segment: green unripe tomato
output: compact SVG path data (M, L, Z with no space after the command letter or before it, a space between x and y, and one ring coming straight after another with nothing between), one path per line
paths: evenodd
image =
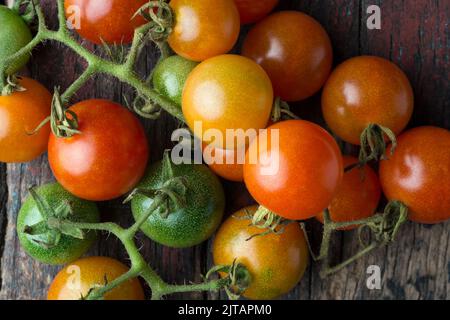
M142 226L141 230L154 241L169 247L182 248L194 246L208 239L215 231L221 222L224 213L225 199L224 192L221 183L208 167L203 165L183 164L178 165L173 165L173 173L175 177L184 177L186 182L185 204L181 207L173 207L166 217L162 217L157 209ZM156 189L162 187L165 181L162 162L159 162L150 167L144 178L141 182L138 188L149 189ZM136 221L148 211L154 200L151 198L141 195L137 195L132 199L131 206L133 215Z
M186 80L191 72L198 64L197 62L191 61L176 55L167 58L159 62L155 68L153 74L153 86L157 91L181 107L182 101L182 93Z
M32 35L29 28L19 14L5 6L0 5L0 61L14 54L29 43L32 39ZM16 62L8 67L6 70L6 74L12 74L20 70L29 60L29 55L25 55Z
M25 230L32 226L44 221L43 214L38 208L36 201L29 195L20 209L17 220L17 232L20 243L24 251L33 258L41 262L54 265L65 264L74 261L83 255L92 245L97 237L95 231L85 231L84 239L78 239L68 235L62 234L56 246L48 246L42 245L42 239L38 236L32 236ZM95 203L86 201L75 197L65 190L57 183L42 185L35 190L38 196L47 203L50 208L55 209L59 208L65 204L70 204L72 212L67 219L73 222L96 223L100 220L99 212Z

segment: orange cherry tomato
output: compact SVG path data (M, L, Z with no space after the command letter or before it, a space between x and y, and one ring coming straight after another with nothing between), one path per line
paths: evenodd
M231 50L238 39L240 28L239 14L233 0L216 0L212 1L196 0L171 0L170 5L174 12L175 18L175 24L172 32L168 39L169 46L179 55L187 59L195 61L202 61L215 56L227 53Z
M187 124L197 137L205 142L212 142L217 147L224 149L233 149L241 146L244 142L238 142L230 147L231 139L226 139L227 129L242 130L265 128L269 120L273 102L273 92L270 80L262 68L250 59L236 55L222 55L207 60L199 64L190 74L184 87L182 99L182 109ZM205 136L207 129L211 134L216 132L222 135L223 140ZM196 124L202 126L202 137L195 128Z
M87 296L91 289L101 287L105 285L105 281L110 282L127 272L129 268L117 260L105 257L88 257L76 261L69 264L57 274L50 286L47 297L48 300L79 300ZM138 279L134 278L122 284L105 294L104 300L144 300L144 292Z
M240 16L241 24L247 24L256 22L260 20L270 13L278 3L278 0L261 0L257 1L251 0L234 0L237 6Z
M265 299L275 299L292 290L302 278L308 264L309 252L303 232L297 223L292 223L286 226L284 231L280 234L271 234L255 237L247 241L253 235L261 233L261 229L251 226L249 220L245 219L245 215L252 215L258 207L254 206L242 209L234 214L225 221L218 231L213 244L213 256L215 265L231 265L235 259L237 263L243 264L251 274L251 284L242 295L247 298L256 300Z
M245 149L242 151L243 157L241 158L238 153L238 150L233 150L217 148L204 144L203 148L204 154L204 160L212 171L219 176L227 180L239 182L243 182L243 164L245 161ZM218 159L218 161L214 160Z
M273 83L275 94L286 101L298 101L309 97L319 91L326 81L331 70L333 56L331 42L326 32L318 22L308 15L295 11L284 11L275 13L258 23L249 33L243 44L242 54L254 60L265 69Z
M149 154L148 144L143 127L137 118L124 107L107 100L93 100L81 101L70 108L78 117L80 133L68 138L58 138L54 134L50 135L48 150L49 162L56 179L65 189L82 199L97 201L109 200L120 196L130 191L139 181L144 174Z
M80 36L96 44L102 44L102 40L109 44L124 44L131 43L136 28L146 23L145 19L139 15L132 17L144 4L148 3L148 0L135 0L131 1L125 0L66 0L64 4L66 17ZM77 18L79 24L77 27Z
M345 222L364 219L373 215L377 209L381 194L381 189L378 177L374 171L367 165L362 168L355 168L343 174L343 179L331 203L328 208L330 213L331 219L335 222ZM344 168L356 163L358 163L358 159L350 156L344 156ZM318 220L323 223L323 212L316 216ZM358 226L351 226L343 229L348 231Z
M371 123L378 124L389 128L396 134L400 133L407 125L412 115L414 100L413 91L408 79L401 69L391 62L382 58L371 56L360 56L348 60L336 68L325 85L322 97L322 109L325 120L332 131L345 141L356 145L360 145L360 136L363 130Z
M429 126L410 129L398 137L398 145L393 155L387 160L380 161L380 180L384 194L390 200L398 200L404 203L409 209L409 219L416 222L430 224L439 223L450 219L450 130Z
M249 192L260 205L285 218L293 220L303 220L315 216L329 206L342 179L343 173L343 162L341 153L337 144L331 135L319 126L310 122L301 120L280 121L271 126L254 140L247 151L246 161L244 165L244 180Z
M19 85L26 89L25 91L17 91L7 96L0 96L0 162L7 162L11 163L26 162L30 161L36 158L46 151L48 142L50 128L48 124L43 127L35 134L30 135L39 125L44 120L50 115L52 97L50 93L46 88L36 81L30 78L22 77L19 81Z

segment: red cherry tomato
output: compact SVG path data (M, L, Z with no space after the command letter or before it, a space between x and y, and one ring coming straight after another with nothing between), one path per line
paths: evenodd
M330 213L331 219L336 222L345 222L364 219L373 215L377 209L381 194L381 187L376 173L366 164L362 169L355 168L345 173L342 180L332 201L328 208ZM350 156L344 156L344 168L349 166L358 162L358 159ZM323 223L323 215L321 212L316 218ZM343 229L348 230L353 229L357 226L352 226Z
M410 119L413 109L414 98L412 89L408 79L401 69L389 61L378 57L362 56L347 60L334 70L324 88L322 98L322 109L325 120L332 131L345 141L356 145L360 145L360 136L363 130L371 123L378 124L389 128L396 134L400 133L406 126Z
M59 138L51 133L48 148L49 163L57 180L66 190L83 199L98 201L109 200L120 196L128 192L137 184L144 173L149 155L149 148L143 127L136 117L124 107L107 100L86 100L69 108L77 114L81 134L77 134L69 138Z
M303 220L315 216L330 204L342 179L343 171L342 155L337 144L331 135L319 126L310 122L301 120L281 121L271 126L254 140L248 149L244 166L244 181L249 191L258 203L275 213L285 218L293 220ZM279 138L275 139L278 132Z
M135 0L131 1L125 0L66 0L64 4L67 19L72 23L76 31L84 38L96 44L102 44L102 40L109 44L120 43L126 44L131 42L133 38L135 28L145 24L145 19L139 15L133 18L134 14L145 4L148 3L148 0ZM77 19L79 19L79 29L77 26Z
M212 171L219 176L230 181L243 182L243 164L245 161L245 149L241 151L243 155L243 159L239 159L240 157L238 150L222 149L211 145L203 144L203 150L204 160Z
M234 0L239 11L241 24L247 24L256 22L260 20L270 13L278 3L278 0L260 0L256 1L252 0Z
M30 161L36 158L46 151L47 147L50 128L48 124L43 127L34 135L28 134L35 130L43 120L50 115L51 103L52 97L49 91L38 82L29 78L24 77L18 82L26 91L17 91L5 96L0 96L0 162L9 162L13 163Z
M232 49L238 38L240 29L239 14L233 0L216 0L212 1L196 0L172 0L169 6L173 9L175 17L175 23L172 33L168 38L168 42L171 48L179 55L187 59L195 61L202 61L215 56L227 53Z
M431 224L438 223L450 219L450 131L438 127L424 126L407 131L398 137L398 145L393 155L387 160L380 161L380 179L383 191L389 200L398 200L404 203L409 209L409 218L415 222Z
M309 16L300 12L292 11L277 12L258 23L249 33L243 44L242 54L254 60L266 70L272 82L276 95L287 101L298 101L309 97L319 91L328 78L332 65L332 48L330 40L326 32L318 22Z

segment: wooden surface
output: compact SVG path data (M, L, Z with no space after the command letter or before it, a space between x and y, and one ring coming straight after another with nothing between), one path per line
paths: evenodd
M364 54L371 54L389 58L405 70L414 87L416 99L415 112L410 126L431 125L450 128L450 93L449 89L450 59L450 43L448 23L450 19L450 2L433 0L361 0L282 0L279 8L301 10L318 19L330 34L334 46L336 63L353 56ZM325 280L321 280L318 275L319 265L310 266L299 286L284 298L291 299L450 299L450 293L450 236L449 223L427 226L408 223L402 229L395 244L379 250L343 271ZM19 246L15 228L17 213L30 185L43 183L54 180L44 156L34 162L27 164L0 165L0 299L43 299L54 275L61 268L43 265L26 256ZM210 242L191 249L178 250L162 247L139 235L138 241L143 245L142 252L153 267L169 282L200 281L200 275L211 266ZM58 44L49 43L37 47L27 73L51 89L55 86L67 87L83 69L83 63L69 50ZM90 98L107 98L123 103L123 96L130 97L132 92L129 88L110 78L98 75L79 92L74 101ZM164 148L170 147L170 134L176 127L176 122L165 114L157 121L144 121L151 145L152 161L160 159ZM103 237L88 254L111 256L126 262L126 254L118 241L112 237ZM227 193L228 213L252 202L242 185L234 183L224 183ZM333 259L337 261L350 255L357 247L357 241L354 233L336 234ZM126 226L130 223L130 210L116 202L100 204L104 220L114 220ZM320 114L320 100L317 96L295 106L294 110L302 117L323 124ZM368 30L366 26L366 8L373 4L380 5L382 12L382 30ZM382 273L382 290L369 290L366 286L366 270L369 265L379 265ZM149 46L138 65L140 72L150 71L157 57L157 51ZM50 25L55 25L56 6L53 0L44 0L43 4ZM201 299L225 297L217 294L185 294L168 297ZM320 226L313 221L308 227L313 231L313 241L317 247L320 234ZM346 152L355 152L354 147L344 146Z

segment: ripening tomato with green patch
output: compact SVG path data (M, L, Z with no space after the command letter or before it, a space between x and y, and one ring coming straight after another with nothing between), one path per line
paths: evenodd
M251 29L244 41L241 54L252 59L262 66L269 76L274 87L275 95L286 101L297 101L305 99L317 93L325 83L331 71L333 56L332 46L328 34L320 24L313 18L303 13L295 11L284 11L275 13L264 19Z
M276 214L290 220L303 220L313 217L329 206L341 182L343 174L343 162L340 150L336 142L328 132L316 124L302 120L289 120L276 123L260 133L248 148L244 168L244 181L249 192L258 203Z
M148 0L135 0L131 1L125 0L66 0L64 3L66 17L76 31L81 37L90 41L96 44L102 44L104 42L108 44L126 44L131 43L136 28L146 23L145 19L139 15L134 16L144 4L148 3Z
M128 271L129 269L126 265L114 259L106 257L88 257L70 263L59 272L54 279L49 288L47 296L47 300L79 300L85 298L92 289L97 289L114 280ZM138 279L134 278L121 284L104 295L104 300L144 300L145 298L143 289Z
M71 193L83 199L98 201L110 200L121 196L128 192L139 182L145 171L149 155L149 147L143 126L135 116L126 108L113 102L106 100L91 99L80 102L72 106L70 110L76 114L78 119L78 130L82 133L67 137L57 137L53 132L50 136L48 147L48 157L51 168L58 182Z
M414 97L411 85L407 77L401 69L391 62L383 58L372 56L359 56L348 60L337 67L330 76L324 88L322 95L322 109L325 120L332 131L345 141L356 145L360 145L360 135L369 124L377 124L388 128L398 135L406 127L412 115L414 103Z
M388 150L388 159L381 161L379 174L383 192L389 200L397 200L402 202L409 208L408 215L409 219L415 222L429 224L439 223L450 219L450 130L431 126L423 126L406 131L397 138L397 147L393 155L389 155L391 146Z
M251 276L250 285L242 295L247 298L257 300L278 298L293 289L301 279L307 267L309 259L309 253L306 240L300 226L295 222L288 224L280 234L271 234L249 238L263 231L251 225L251 217L258 207L253 206L242 209L235 213L224 222L216 234L213 245L213 256L215 265L232 265L234 260L247 268Z
M32 39L32 35L30 30L25 22L19 14L6 6L0 5L0 47L0 61L14 54L27 45ZM13 74L20 70L29 60L30 54L24 55L6 69L6 74Z
M55 218L68 219L72 222L95 223L100 221L99 211L94 203L79 199L69 193L56 183L53 183L40 186L34 190L35 193L29 195L23 204L19 212L17 220L17 233L21 246L25 252L33 258L43 263L50 264L65 264L74 261L84 254L92 245L97 238L95 231L85 231L82 239L74 237L68 234L61 233L57 228L53 228L48 223L48 218Z
M141 230L151 239L166 246L178 248L192 247L208 239L217 229L222 219L225 206L225 197L223 188L219 180L207 166L192 164L173 164L166 154L164 160L156 163L150 167L142 180L137 187L137 190L147 190L150 194L141 193L133 197L131 204L132 212L136 221L149 212L154 204L156 197L166 190L171 189L170 194L178 196L178 203L174 202L174 197L169 198L152 213L142 225ZM179 179L171 188L171 182ZM160 190L160 192L152 193L151 190Z
M378 177L371 167L366 165L361 168L356 167L344 173L343 178L331 203L328 207L330 214L331 220L335 222L346 222L365 219L375 214L378 206L381 195L381 189ZM344 156L343 161L344 168L358 163L358 159L350 156ZM317 214L317 219L323 223L323 213ZM347 230L353 229L357 226L351 226L344 229Z
M257 1L251 0L234 0L239 12L241 24L247 24L256 22L260 20L270 13L275 7L278 4L279 0L261 0Z
M183 93L182 108L186 123L198 138L207 143L211 143L215 146L222 149L233 149L244 144L246 139L232 141L226 138L228 130L240 130L244 133L249 129L265 129L270 117L273 103L273 90L270 80L264 70L250 59L236 55L221 55L202 62L193 70L187 79ZM196 125L201 127L203 135L201 136L196 129ZM221 134L221 140L215 133ZM230 146L234 141L234 146Z
M168 40L170 47L179 55L187 59L195 61L202 61L215 56L227 53L233 48L239 36L240 28L239 13L233 0L216 0L212 1L194 0L171 0L169 4L174 13L175 22Z
M21 77L18 83L25 91L15 91L9 95L0 96L0 162L14 163L27 162L36 158L46 151L50 132L50 127L48 124L42 127L38 132L31 134L38 127L40 123L50 116L52 96L46 88L38 82L29 78Z
M160 93L181 107L182 103L182 94L187 78L192 71L198 64L197 62L191 61L177 55L173 55L159 62L153 71L152 78L154 88Z

